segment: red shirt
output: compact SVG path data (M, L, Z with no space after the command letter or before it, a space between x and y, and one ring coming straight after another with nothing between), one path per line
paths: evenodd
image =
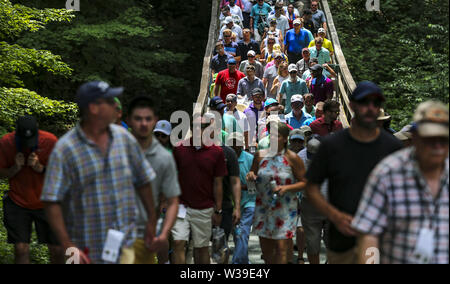
M314 134L318 134L321 136L325 136L331 134L332 132L336 132L343 129L342 123L340 121L336 120L332 122L330 123L332 124L326 124L325 121L324 117L322 117L317 119L310 124L310 127L313 133Z
M220 72L219 72L216 78L215 85L217 87L221 87L220 96L224 103L226 100L226 96L229 94L236 94L239 80L240 80L245 77L245 74L238 70L237 70L232 74L230 74L228 69L226 69Z
M214 207L214 178L221 177L228 175L227 171L224 153L220 147L216 146L206 147L204 146L198 150L193 146L182 146L174 147L173 154L177 165L179 181L182 193L180 198L180 202L188 207L200 210Z
M27 150L23 153L25 158L25 164L17 174L9 180L10 190L8 194L12 201L21 207L32 210L44 208L40 199L44 181L45 174L35 172L31 167L27 166L27 162L28 158L31 153L31 150ZM0 168L4 169L12 167L15 163L15 157L18 152L15 140L15 132L7 134L0 140ZM39 161L42 165L46 166L50 155L57 140L56 136L48 132L38 130L38 147L36 151Z

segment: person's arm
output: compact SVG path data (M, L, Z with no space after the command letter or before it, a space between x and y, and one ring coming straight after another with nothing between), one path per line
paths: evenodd
M25 164L25 159L22 153L20 153L20 152L16 154L13 167L7 168L0 168L0 179L9 179L15 176L22 168Z
M359 236L357 239L357 250L358 264L378 264L379 262L379 249L378 251L379 244L379 240L378 236L371 235L367 234L366 234Z
M306 171L305 168L304 164L300 157L296 154L292 152L293 153L287 153L289 163L293 173L297 181L296 183L289 185L280 186L275 189L275 192L279 192L281 196L286 193L289 192L298 192L304 190L306 186L306 180L304 176Z
M215 177L214 180L214 186L213 190L215 207L215 211L220 211L222 210L223 192L223 177ZM212 221L214 226L220 226L222 219L222 215L214 213Z
M177 197L172 197L167 199L167 208L163 227L159 236L154 239L154 243L158 243L160 240L163 241L167 241L171 229L174 225L177 217L178 211L179 202L179 198Z
M321 213L334 223L341 233L350 236L356 235L356 231L351 227L351 225L353 218L351 215L341 212L328 202L324 198L320 191L320 185L308 181L306 188L306 192L308 199L317 209Z
M249 181L256 181L257 177L257 173L259 169L260 153L259 151L255 153L253 161L251 168L249 172L246 176L246 180Z
M326 63L322 65L323 67L327 69L327 70L333 78L336 78L337 76L336 72Z
M47 220L53 232L56 236L62 247L64 252L69 248L78 248L80 264L89 264L90 260L87 255L74 244L71 240L68 234L63 218L62 209L60 204L56 202L43 202Z
M147 224L146 230L145 241L147 245L151 251L156 251L157 247L156 248L153 244L156 228L156 217L154 204L151 185L150 183L149 183L137 188L137 192L142 202L146 211L148 219Z
M214 88L214 96L219 96L219 89L220 83L219 79L220 77L221 76L217 75Z
M270 93L273 95L277 93L278 91L278 89L280 86L278 77L276 77L273 82L272 85L272 89L271 87Z
M232 218L234 226L235 225L239 223L241 216L240 206L241 196L241 184L239 176L230 176L230 181L232 188L232 192L234 200L234 208Z

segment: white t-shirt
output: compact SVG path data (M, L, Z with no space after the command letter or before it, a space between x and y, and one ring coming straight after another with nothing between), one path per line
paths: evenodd
M289 30L289 21L287 17L283 15L280 15L279 19L278 17L277 19L275 15L270 15L268 18L269 23L272 18L276 18L277 22L277 29L281 30L282 35L285 36L286 31Z

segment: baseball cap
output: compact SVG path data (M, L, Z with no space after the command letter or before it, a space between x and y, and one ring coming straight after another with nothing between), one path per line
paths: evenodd
M226 106L223 102L221 98L217 96L215 96L210 100L210 104L209 104L211 108L218 110L220 110L226 107Z
M377 119L378 121L382 121L387 120L391 118L391 116L386 114L383 108L381 108L380 111L379 115Z
M291 64L288 66L288 70L289 74L290 72L294 71L298 72L298 70L295 64Z
M397 132L394 135L397 139L401 141L405 141L411 139L406 135L405 134L405 133L401 131Z
M153 132L160 132L165 134L166 135L170 135L171 131L172 131L172 127L170 122L166 120L162 120L158 121Z
M272 23L276 23L277 21L275 17L272 17L269 22Z
M226 24L230 24L229 23L233 22L233 20L231 16L227 16L224 20L225 25Z
M263 90L259 88L256 88L252 90L252 95L259 94L264 95L264 94Z
M308 141L306 145L307 153L307 157L309 160L313 159L314 155L318 152L321 142L319 137L316 135Z
M272 122L277 122L275 123L281 122L280 117L278 115L274 114L273 115L269 115L266 121L266 125Z
M234 58L230 58L227 62L227 64L232 65L233 65L237 64L236 60Z
M283 58L283 56L281 52L276 52L273 57L274 59L275 57L275 59L280 57Z
M302 95L296 94L292 96L291 99L291 104L293 104L295 102L299 102L303 103L304 102L303 97Z
M354 101L358 101L364 99L366 96L374 94L379 96L380 99L385 100L381 88L379 87L374 83L370 81L363 81L361 82L360 82L352 93L350 97L350 100Z
M298 139L300 139L304 141L304 136L303 132L299 129L295 129L291 131L289 135L289 140Z
M106 98L111 98L116 97L123 93L124 88L122 87L113 88L109 86L109 84L103 81L93 81L82 84L79 88L76 95L76 102L79 107L85 107L91 103L99 99Z
M326 33L325 29L323 28L319 28L318 30L318 34L322 33Z
M277 100L276 102L276 100L272 98L269 98L265 101L264 106L265 108L271 105L276 104L278 105L279 104Z
M401 132L406 136L411 139L412 137L412 126L413 125L409 124L407 125L400 130L400 132Z
M316 57L312 57L311 59L310 57L309 63L314 63L312 62L318 63L318 58Z
M255 51L251 50L250 49L247 53L247 56L255 56L256 55Z
M311 67L310 68L311 71L323 71L323 67L319 64L317 64Z
M312 130L309 126L305 125L301 127L300 126L300 131L301 131L304 137L309 136L313 134L312 131Z
M430 100L419 104L414 114L413 119L416 124L414 128L416 129L419 136L424 137L449 137L449 111L447 107L441 102L434 100Z
M234 94L228 94L226 97L226 101L231 100L234 102L237 102L237 96Z
M16 131L15 135L20 139L21 146L27 148L34 148L38 146L38 128L37 121L35 117L30 115L26 115L18 118L16 122Z
M301 20L298 18L293 21L293 25L300 24L302 24Z
M302 53L307 52L309 53L309 49L307 48L303 48L302 51Z

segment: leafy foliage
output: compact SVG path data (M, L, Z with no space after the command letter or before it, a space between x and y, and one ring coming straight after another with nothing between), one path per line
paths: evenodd
M387 100L385 109L393 118L393 127L398 130L411 121L414 110L420 102L432 98L448 103L449 99L449 16L449 2L445 0L415 0L411 1L391 0L381 0L381 12L368 12L365 7L365 1L353 0L330 0L330 5L346 59L355 81L370 80L380 84L385 93Z

